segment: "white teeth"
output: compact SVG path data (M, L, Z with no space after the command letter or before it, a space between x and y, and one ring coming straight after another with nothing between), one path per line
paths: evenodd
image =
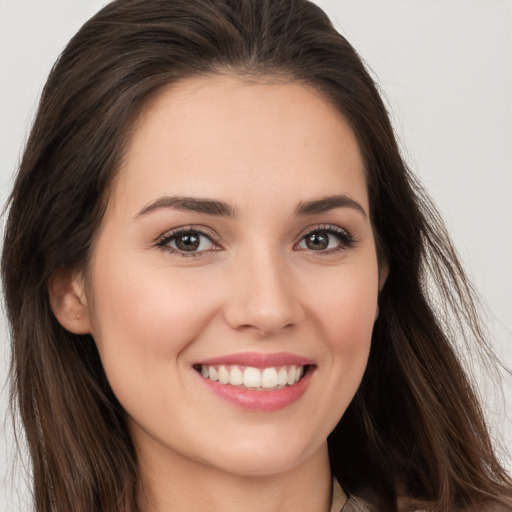
M287 384L290 385L294 384L296 381L295 376L296 378L296 368L292 366L289 370L288 373L288 377Z
M276 387L278 383L278 378L276 368L267 368L262 371L261 377L261 387L268 389Z
M243 386L247 388L258 389L272 389L297 383L302 377L304 373L304 367L297 365L270 367L262 369L251 367L241 367L237 365L201 365L200 371L202 376L211 380L220 382L222 384L230 384L234 386Z
M281 367L279 370L277 377L277 381L278 385L284 386L285 385L288 383L288 373L284 367Z
M216 381L218 381L219 377L218 378L218 373L217 369L213 366L209 366L208 369L209 379Z
M233 366L231 369L230 374L230 384L233 385L238 386L243 384L244 380L244 375L241 369L237 366Z
M256 388L261 386L261 372L256 368L250 367L246 367L243 374L244 380L243 382L245 387Z
M219 381L222 384L226 384L230 382L230 377L229 373L226 369L225 366L220 366L218 371Z

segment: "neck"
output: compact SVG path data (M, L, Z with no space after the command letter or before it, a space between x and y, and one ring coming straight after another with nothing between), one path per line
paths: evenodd
M294 468L271 475L241 475L197 462L175 454L165 454L160 450L161 457L144 457L144 454L139 454L142 482L140 493L140 508L142 512L167 512L176 511L199 512L212 512L221 510L225 512L298 512L309 512L313 510L320 512L330 512L332 496L332 483L327 450L327 443L316 452Z

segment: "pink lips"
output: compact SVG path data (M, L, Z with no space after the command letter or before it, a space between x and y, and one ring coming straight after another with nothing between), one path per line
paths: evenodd
M308 370L302 379L295 384L274 389L264 390L254 390L228 384L222 384L204 377L200 373L196 372L198 376L207 387L216 395L222 399L242 409L251 411L270 412L285 408L299 399L307 390L314 372L314 362L310 359L288 353L263 354L252 352L226 355L197 362L194 366L207 365L237 365L244 367L265 368L292 365L308 366Z
M227 355L199 361L195 364L210 365L218 365L222 364L231 365L249 366L259 368L272 367L286 365L313 365L314 363L311 359L288 353L279 353L265 354L254 352L246 352L244 353Z

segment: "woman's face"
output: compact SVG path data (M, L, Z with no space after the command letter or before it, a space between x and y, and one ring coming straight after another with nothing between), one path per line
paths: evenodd
M191 463L245 475L269 475L294 468L312 457L325 457L326 439L346 409L360 383L367 362L380 282L363 162L353 133L343 117L312 89L296 83L247 82L233 77L189 79L167 89L151 102L138 119L94 246L86 287L89 329L94 337L111 387L125 410L132 435L142 459Z

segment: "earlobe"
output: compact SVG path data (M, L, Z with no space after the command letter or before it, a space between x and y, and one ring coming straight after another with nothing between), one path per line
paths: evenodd
M389 266L387 262L383 262L379 267L379 293L381 292L384 286L389 274Z
M389 274L389 266L386 261L380 265L379 270L379 290L378 288L379 295L383 288ZM375 317L375 321L377 320L380 312L379 304L377 301Z
M68 269L57 269L51 276L48 282L48 289L50 304L53 312L60 324L69 331L75 334L88 334L91 332L89 311L82 272Z

